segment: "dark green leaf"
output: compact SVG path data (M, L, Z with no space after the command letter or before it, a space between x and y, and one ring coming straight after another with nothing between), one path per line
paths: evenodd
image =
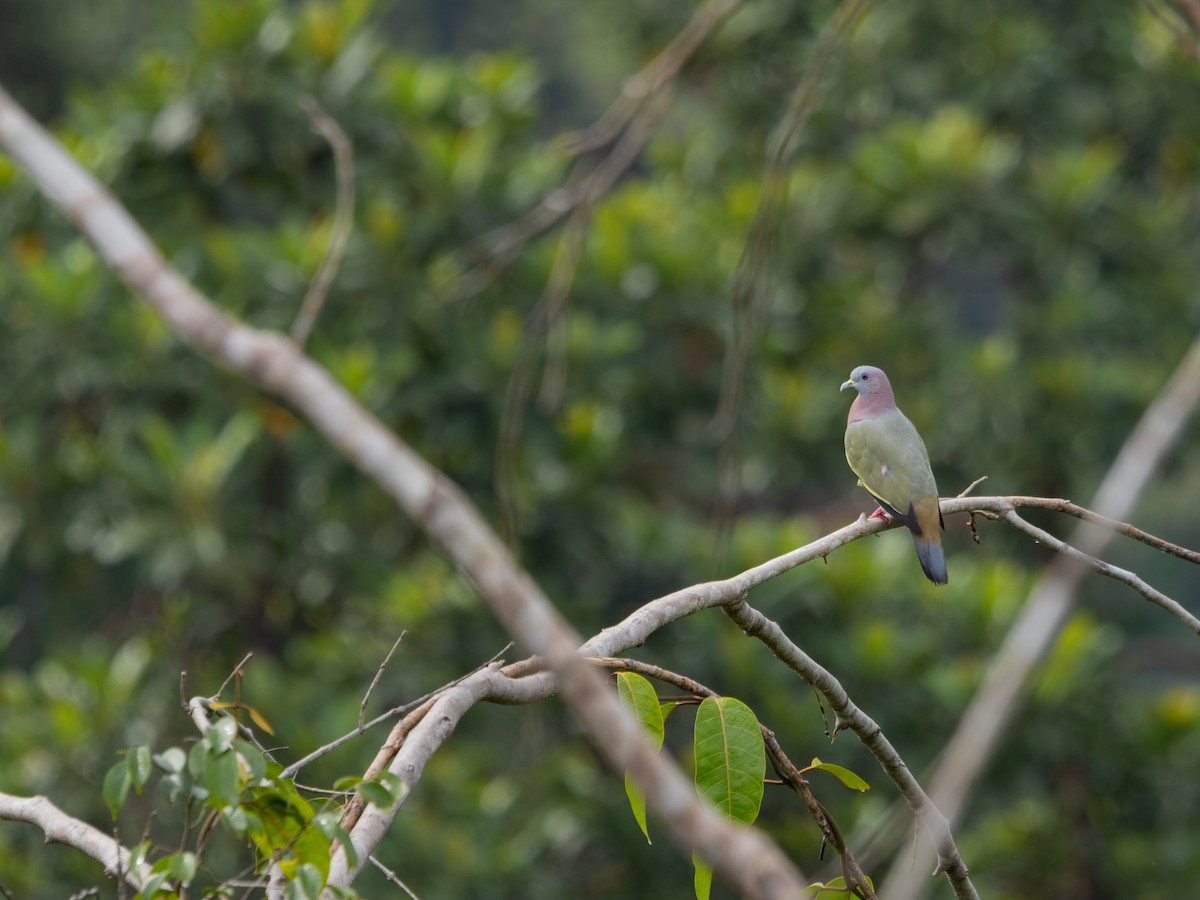
M114 819L124 804L132 785L132 781L127 760L122 760L109 769L103 781L102 792L104 799L110 810Z
M699 793L715 805L723 815L734 821L750 825L757 816L763 796L765 768L765 749L758 721L748 706L733 697L706 698L698 709L695 726L695 780Z

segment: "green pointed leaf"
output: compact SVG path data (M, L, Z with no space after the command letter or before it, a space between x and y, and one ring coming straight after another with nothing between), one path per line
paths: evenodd
M102 795L115 820L126 800L132 784L132 780L127 761L123 759L109 769L104 779L102 787Z
M698 855L693 852L692 859L694 870L694 877L693 882L696 900L708 900L710 895L713 875L713 868L702 861Z
M618 672L616 676L619 700L636 715L656 748L661 748L664 735L664 718L661 704L651 683L640 674L628 672ZM648 843L652 843L648 830L644 793L627 773L624 782L631 810Z
M698 792L716 806L721 813L731 820L747 824L753 823L760 809L764 790L765 749L758 721L748 706L733 697L705 698L698 710L695 725L695 780Z
M151 753L149 747L144 745L139 745L129 750L126 760L129 769L132 786L140 794L141 789L148 781L152 771Z
M652 844L648 829L646 814L646 802L644 793L628 773L624 776L624 785L631 811L643 834L646 838L648 844Z
M846 768L835 764L825 763L817 758L813 758L812 763L802 771L807 772L816 769L827 772L835 777L847 787L854 790L865 791L870 789L869 784L857 774Z

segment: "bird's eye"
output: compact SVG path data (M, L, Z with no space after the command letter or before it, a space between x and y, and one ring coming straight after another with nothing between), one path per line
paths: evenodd
M863 381L867 381L870 377L868 373L865 373L861 376Z

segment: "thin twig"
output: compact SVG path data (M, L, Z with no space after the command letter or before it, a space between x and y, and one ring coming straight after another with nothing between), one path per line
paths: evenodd
M210 699L215 700L219 698L224 692L226 688L233 679L243 674L244 667L253 656L253 651L246 653L242 659L231 671L222 683L218 690Z
M979 485L988 480L988 475L984 475L977 478L971 483L961 492L956 496L960 498L967 496Z
M387 880L400 887L411 900L419 900L416 894L402 882L395 872L388 868L373 855L368 857L370 862L383 873Z
M366 707L389 662L406 635L408 631L402 630L378 668L361 702L357 723L360 730L364 725Z
M1079 550L1027 521L1011 510L1004 515L1004 520L1014 527L1032 536L1039 542L1061 554L1084 564L1098 573L1128 585L1147 599L1169 612L1195 632L1200 635L1200 620L1176 601L1152 587L1135 574L1107 563Z
M334 221L328 247L316 274L311 281L291 330L291 339L302 349L327 298L329 290L339 270L353 226L355 203L355 168L352 142L337 122L313 96L305 96L300 99L299 104L309 117L314 130L328 142L333 152L337 195Z

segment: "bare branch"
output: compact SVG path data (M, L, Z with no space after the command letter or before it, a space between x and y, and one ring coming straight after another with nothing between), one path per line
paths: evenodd
M300 105L309 116L314 130L327 140L333 150L337 191L335 214L329 245L316 274L309 286L291 330L291 338L301 349L305 345L340 267L353 226L355 203L355 174L352 142L335 120L314 97L307 96L300 99Z
M150 867L144 861L134 865L132 853L115 839L89 824L65 813L44 796L22 797L0 792L0 819L28 823L44 831L46 842L58 842L76 849L99 862L110 876L122 879L139 892L151 874Z

